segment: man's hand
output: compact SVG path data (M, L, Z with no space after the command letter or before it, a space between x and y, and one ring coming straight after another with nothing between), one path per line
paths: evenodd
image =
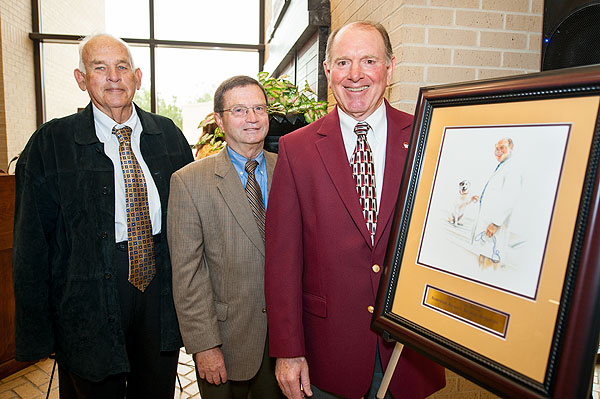
M227 382L227 374L224 361L224 357L219 347L215 347L204 351L195 353L193 355L199 377L212 384L218 385Z
M487 228L486 231L486 236L491 238L495 233L498 229L500 227L492 223L490 223Z
M298 357L296 358L277 358L275 374L282 392L290 399L300 399L306 396L312 396L312 392L310 386L310 381L308 367L305 357Z

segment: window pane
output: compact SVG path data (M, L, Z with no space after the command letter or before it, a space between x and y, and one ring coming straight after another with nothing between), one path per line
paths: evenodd
M229 43L258 44L259 0L229 0L207 1L171 0L155 0L155 17L156 21L155 34L157 39Z
M198 125L208 113L212 112L212 98L215 90L222 81L234 75L246 75L256 78L258 71L258 52L252 52L209 50L200 50L173 48L156 48L157 112L173 119L178 123L191 144L196 143L199 137Z
M142 73L141 89L135 92L134 102L143 109L150 112L151 108L150 97L150 49L146 46L130 46L135 65L135 67L140 69Z
M106 31L116 36L123 38L149 38L150 34L149 27L149 0L105 0Z
M147 0L91 0L40 0L41 8L42 33L89 35L96 32L107 32L119 37L128 37L149 38L149 16Z
M79 34L87 35L95 31L105 31L105 10L104 1L74 0L67 1L63 0L40 0L42 33Z
M50 120L58 117L62 117L77 112L78 108L82 108L86 107L90 100L86 92L80 90L74 77L73 71L78 67L78 46L71 44L58 44L44 43L42 49L43 53L44 86L45 90L46 110L46 120Z

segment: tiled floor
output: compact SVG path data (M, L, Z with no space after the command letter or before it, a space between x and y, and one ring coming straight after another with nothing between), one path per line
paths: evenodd
M46 398L46 397L54 360L47 359L20 371L0 381L0 399L31 399ZM192 358L182 350L180 354L178 369L179 382L176 383L175 399L200 399L200 395L198 391ZM55 371L49 398L58 399L58 372Z

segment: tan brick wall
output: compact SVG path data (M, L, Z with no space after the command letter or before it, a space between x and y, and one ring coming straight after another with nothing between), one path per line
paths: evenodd
M414 112L419 87L535 72L539 71L540 59L543 0L331 0L332 30L350 21L369 20L382 23L389 32L397 62L392 82L386 96L391 104L407 112ZM447 387L429 398L435 399L488 399L496 396L452 372L447 370ZM334 100L330 91L328 100L333 104Z
M413 113L419 87L535 72L539 71L540 59L543 0L353 0L331 0L332 20L332 29L351 21L366 20L380 22L388 29L396 58L396 72L386 96L395 107ZM334 101L330 92L329 101Z
M31 2L25 1L11 2L3 0L0 4L0 31L2 46L2 73L0 77L2 81L3 91L0 95L3 99L5 114L5 144L0 146L0 169L6 169L6 162L22 150L30 135L36 129L36 112L33 64L33 46L27 34L31 31Z

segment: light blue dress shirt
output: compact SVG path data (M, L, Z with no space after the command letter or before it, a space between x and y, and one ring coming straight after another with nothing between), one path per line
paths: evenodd
M261 191L266 212L268 197L268 180L266 170L266 162L262 150L259 155L254 160L258 162L258 166L255 170L255 177L261 190ZM230 158L237 173L240 178L243 187L245 187L248 179L248 174L245 170L245 165L248 160L227 146L226 148Z

